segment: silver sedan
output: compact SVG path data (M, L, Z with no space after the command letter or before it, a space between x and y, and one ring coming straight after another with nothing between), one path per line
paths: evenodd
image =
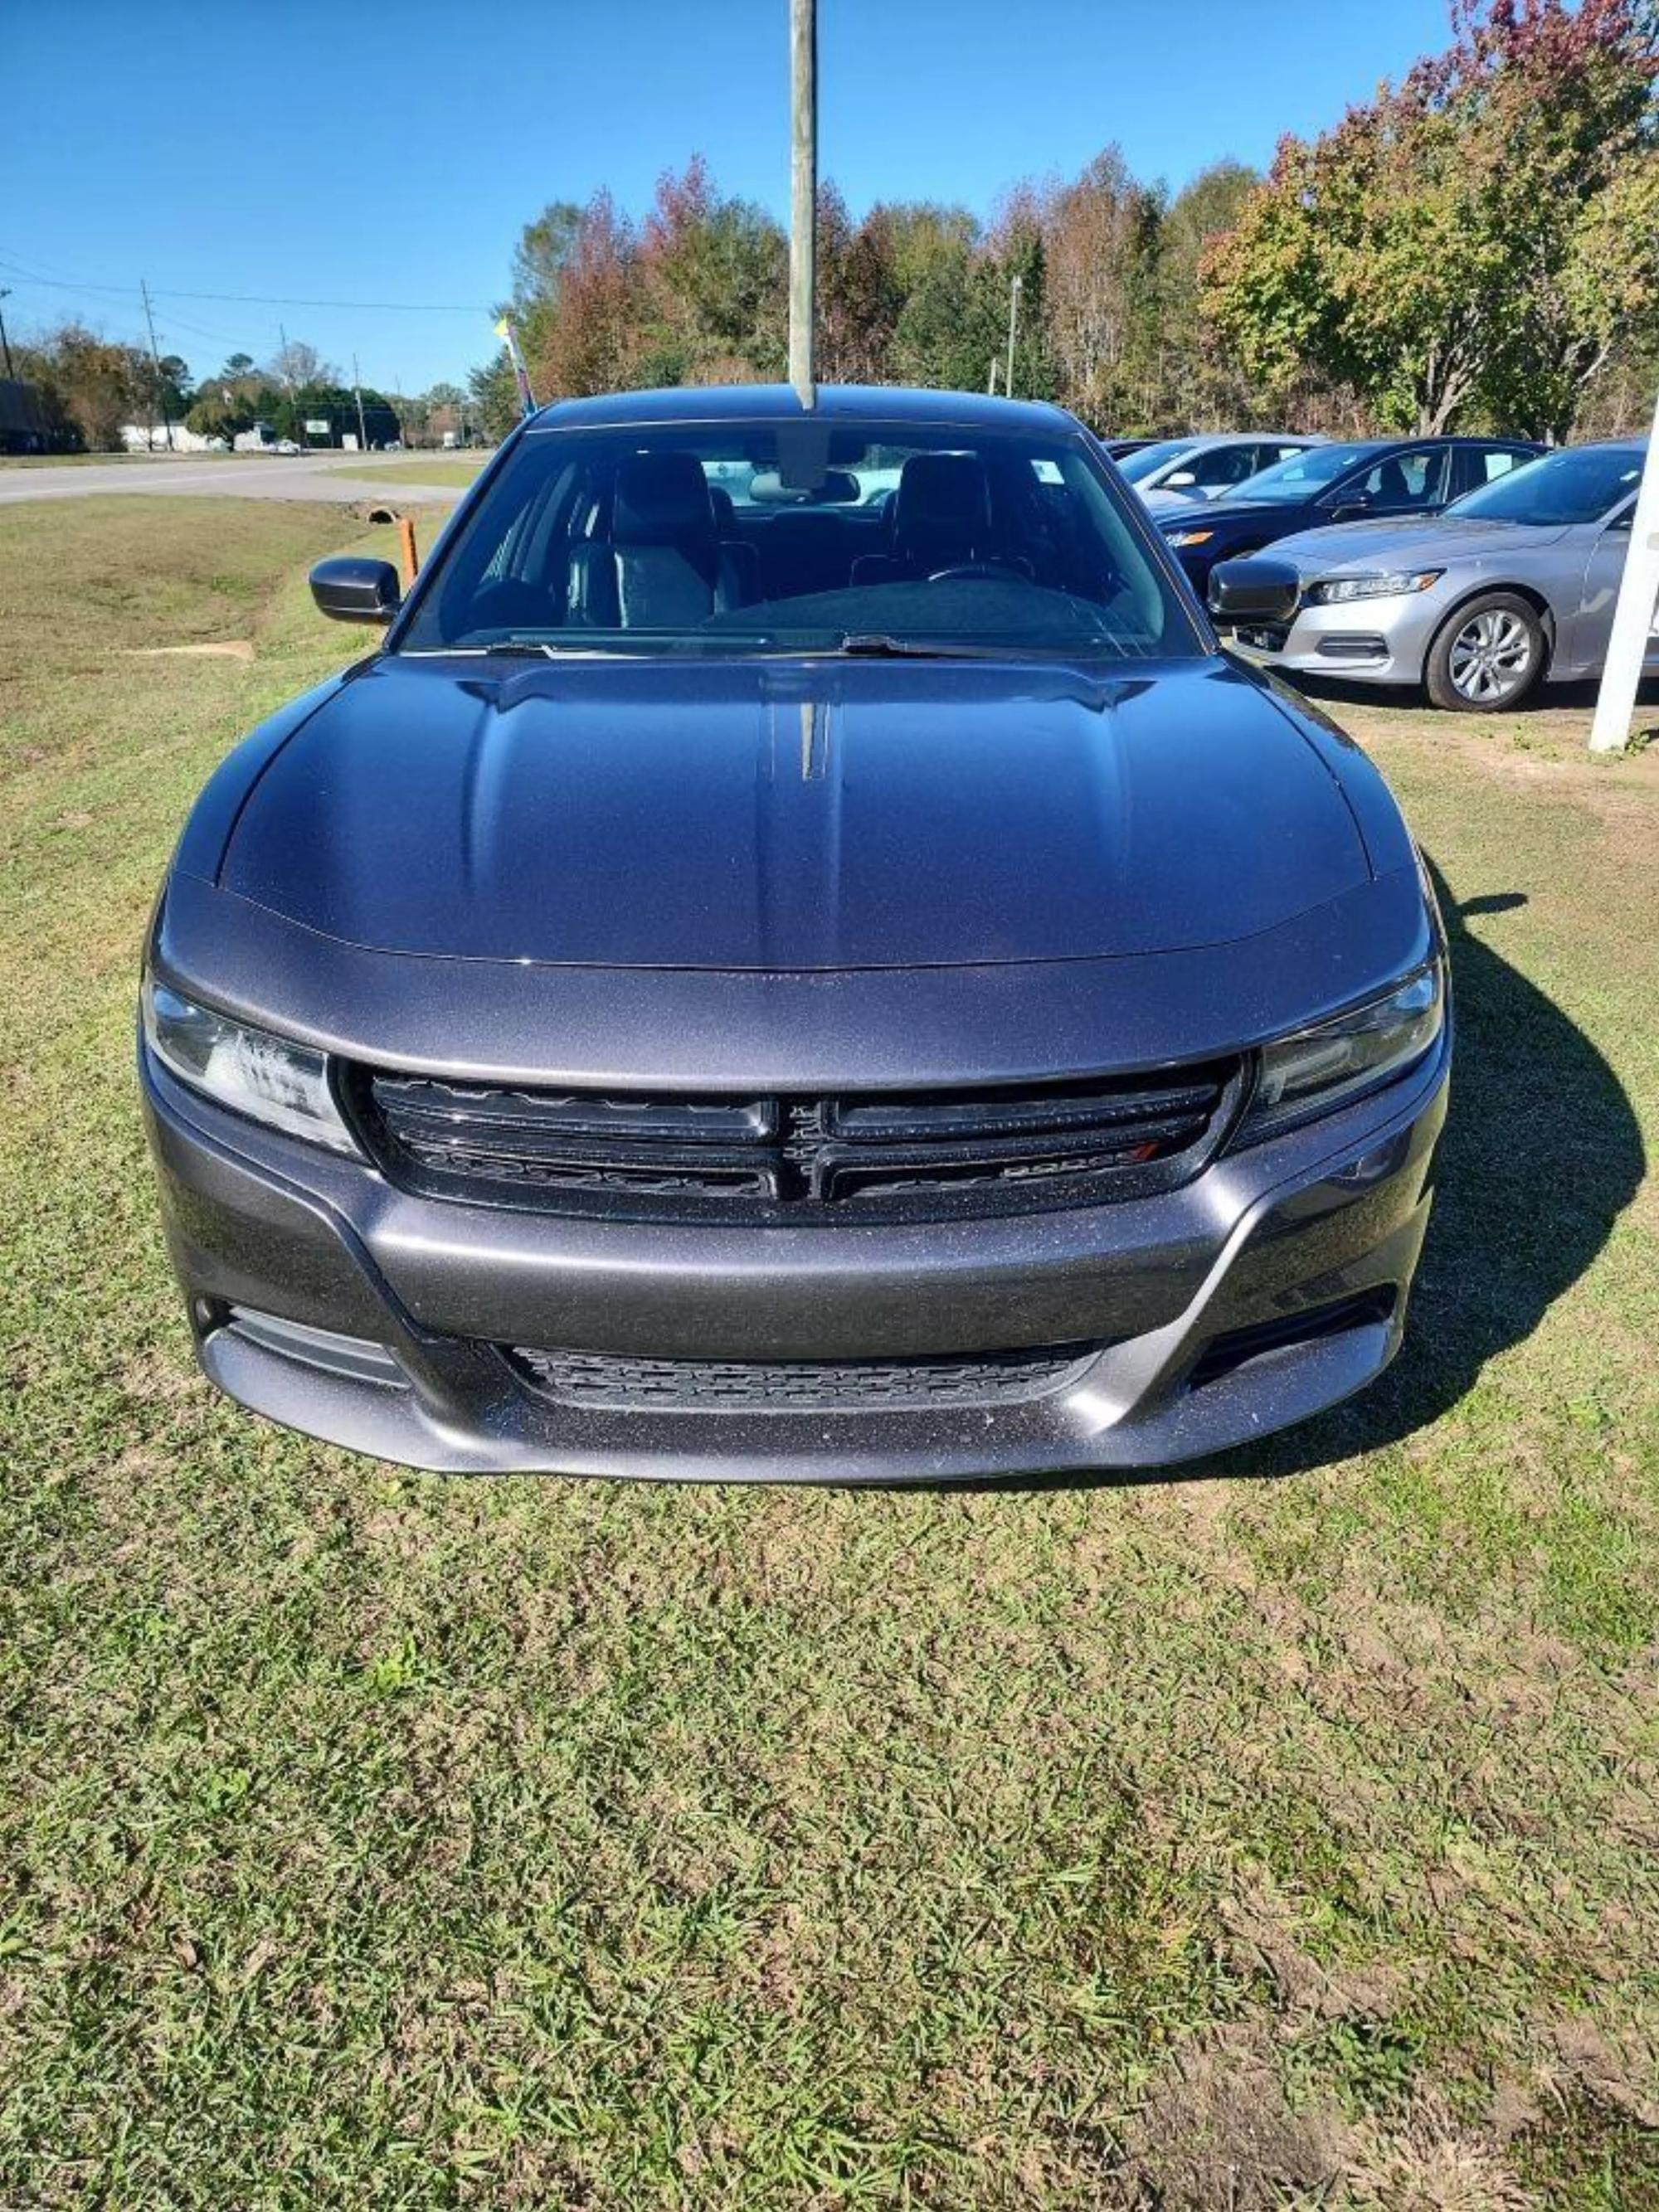
M1598 675L1605 657L1645 452L1643 441L1559 449L1467 495L1437 517L1420 523L1360 522L1303 533L1273 544L1255 565L1283 564L1297 572L1300 602L1290 623L1239 627L1234 642L1249 659L1279 670L1386 685L1424 684L1438 707L1488 712L1514 707L1539 681L1569 681ZM1644 665L1659 673L1659 631L1653 635Z
M1155 511L1189 508L1195 503L1227 496L1262 471L1311 446L1326 442L1322 437L1262 431L1240 434L1194 434L1159 441L1138 449L1119 460L1119 469L1148 507Z

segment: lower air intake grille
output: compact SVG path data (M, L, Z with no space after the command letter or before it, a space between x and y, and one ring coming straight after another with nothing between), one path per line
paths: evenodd
M1243 1085L1237 1060L1021 1086L817 1096L649 1094L507 1087L359 1070L349 1087L364 1137L392 1181L437 1195L538 1211L721 1220L860 1220L992 1213L1091 1204L1165 1190L1196 1174L1225 1135Z
M562 1403L605 1410L747 1412L879 1411L912 1407L974 1407L1030 1400L1059 1388L1097 1354L1103 1346L1074 1344L967 1356L951 1354L831 1362L679 1360L516 1348L509 1357L534 1389Z

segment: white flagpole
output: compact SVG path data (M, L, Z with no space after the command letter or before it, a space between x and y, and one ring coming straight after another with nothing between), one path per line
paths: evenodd
M1629 743L1629 727L1659 598L1659 408L1656 404L1589 740L1589 750L1598 752L1623 750Z

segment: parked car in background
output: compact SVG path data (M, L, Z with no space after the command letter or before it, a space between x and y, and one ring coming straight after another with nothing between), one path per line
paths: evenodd
M1117 460L1158 441L1150 436L1132 436L1104 439L1102 442L1103 449L1110 459Z
M1120 463L1121 472L1149 507L1178 507L1222 497L1275 464L1325 441L1318 437L1263 432L1188 436L1164 440L1144 446Z
M1421 524L1377 521L1309 532L1276 543L1255 568L1280 563L1295 576L1298 603L1289 622L1244 626L1236 641L1253 659L1281 670L1389 685L1424 684L1437 707L1487 712L1513 707L1540 681L1593 678L1603 666L1646 448L1638 441L1566 448L1544 456L1467 495L1438 518ZM1224 597L1231 564L1218 564L1211 590ZM1646 666L1659 673L1659 635L1650 638Z
M1418 517L1437 514L1455 498L1521 465L1544 450L1535 443L1499 439L1433 437L1323 444L1293 455L1203 509L1160 515L1158 525L1201 595L1215 562L1251 552L1293 533L1337 523L1382 517Z
M146 947L140 1078L184 1308L204 1368L241 1402L333 1441L433 1468L907 1482L1171 1462L1261 1436L1363 1388L1394 1355L1427 1219L1452 1047L1442 929L1426 875L1392 796L1364 753L1218 649L1146 517L1079 422L1056 407L939 392L744 387L564 400L520 427L471 491L407 598L384 560L325 561L311 580L323 612L386 628L384 646L280 710L219 766L183 831ZM896 467L891 503L860 488Z

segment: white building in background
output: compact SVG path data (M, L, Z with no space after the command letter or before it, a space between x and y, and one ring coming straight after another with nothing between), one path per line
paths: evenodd
M119 433L124 447L130 452L166 452L169 450L167 434L161 425L125 424L122 426ZM191 453L214 450L216 441L202 434L189 430L179 423L173 423L171 434L171 450L175 453ZM222 449L222 440L217 443Z

